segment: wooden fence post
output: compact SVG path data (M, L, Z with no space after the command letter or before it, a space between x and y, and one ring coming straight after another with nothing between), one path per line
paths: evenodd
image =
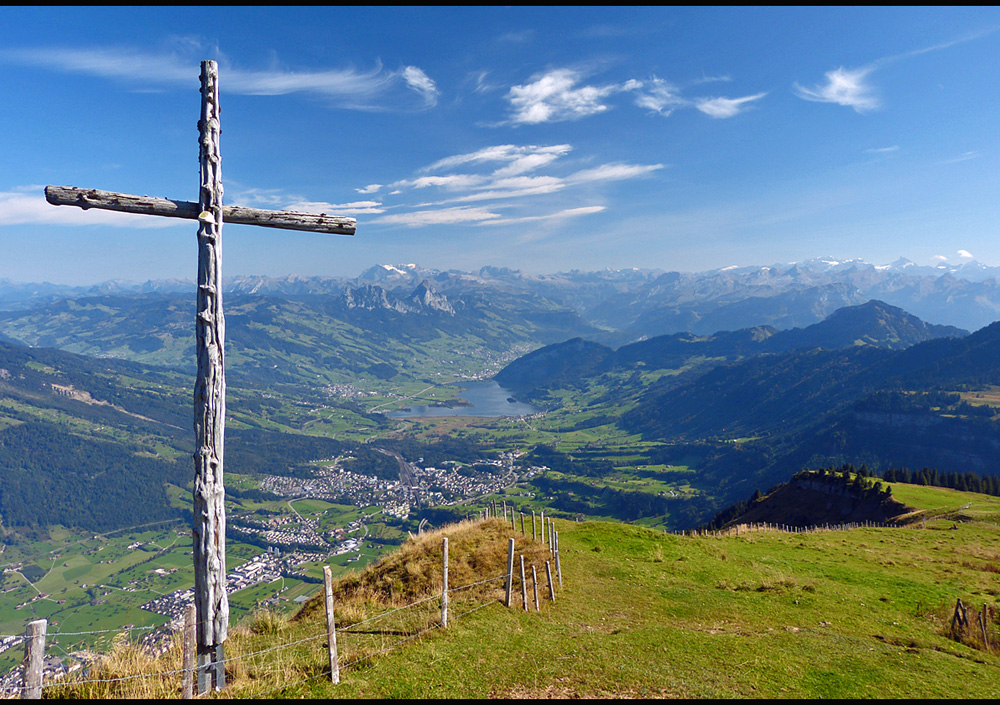
M537 574L536 569L534 565L532 565L533 589L534 600L536 612L540 611L539 600L538 596L537 583Z
M555 600L555 595L554 588L551 571L551 566L550 561L546 560L546 569L549 591L550 599L553 603Z
M519 556L520 560L520 566L522 590L522 599L524 611L528 611L527 594L527 588L525 576L524 558L523 554Z
M196 648L196 607L193 603L185 607L185 618L184 622L182 666L183 670L182 681L182 699L191 699L193 694Z
M544 511L540 511L540 533L541 541L544 545L546 542L546 533L545 518Z
M532 510L532 540L535 541L536 539L536 517L535 512L536 511Z
M47 623L47 619L38 619L27 624L25 635L25 656L23 666L23 688L21 694L22 699L42 699L42 691L43 669Z
M559 551L559 537L558 532L554 532L554 539L555 561L558 580L561 589L563 587L563 583L561 573L561 569Z
M511 605L511 598L513 578L513 570L514 548L515 541L514 538L510 538L508 544L507 571L505 590L505 595L504 606L509 608Z
M323 568L325 605L326 613L326 622L328 637L328 651L330 671L330 679L333 684L339 684L340 680L337 650L334 606L333 601L331 567L325 564Z
M525 536L525 529L524 516L523 512L519 512L520 519L520 523L522 536Z
M441 607L441 621L442 627L446 628L448 619L448 537L443 537L443 581Z
M985 648L988 653L992 651L991 650L986 627L988 617L987 606L984 602L982 613L979 616L979 621L981 629Z

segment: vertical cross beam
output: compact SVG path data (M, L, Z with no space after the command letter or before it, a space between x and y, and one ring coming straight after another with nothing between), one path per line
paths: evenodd
M226 388L224 362L225 325L222 306L222 197L218 72L215 61L202 61L201 66L201 117L199 123L200 168L198 250L198 282L196 328L197 378L194 391L195 475L193 494L193 525L198 658L199 670L207 672L199 680L200 692L209 687L221 688L225 683L222 646L227 636L229 609L226 585L225 521L223 467Z

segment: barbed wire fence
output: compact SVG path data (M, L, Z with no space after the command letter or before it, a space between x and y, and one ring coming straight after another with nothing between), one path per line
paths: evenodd
M540 592L554 602L556 582L561 590L563 582L555 522L541 514L540 531L536 530L536 515L532 512L531 536L526 533L525 514L520 513L520 533L517 526L514 508L503 503L502 508L494 502L476 520L501 519L509 532L506 570L500 574L453 588L448 585L448 537L442 538L442 590L420 598L337 627L335 623L329 566L323 571L327 629L261 649L227 655L225 664L237 678L268 684L245 697L269 697L275 693L323 678L338 684L340 672L361 666L366 662L482 610L500 605L508 609L519 605L524 611L541 610ZM193 605L188 607L180 636L183 641L180 668L100 678L102 655L97 655L88 667L81 664L80 674L45 670L47 637L114 635L114 639L123 641L136 632L158 633L171 642L178 639L177 631L149 626L47 634L47 619L29 621L24 634L0 635L0 641L13 647L22 642L26 651L22 667L11 672L0 685L0 698L41 698L44 690L57 697L70 689L104 687L109 697L115 688L140 680L161 692L179 692L182 697L194 697L196 679L217 664L194 665L194 631L197 627ZM539 591L537 570L531 563L531 576L526 578L524 552L540 543L549 553L544 565L549 590ZM292 679L287 666L267 668L276 653L297 649L296 660L312 673ZM523 540L519 576L514 569L515 539L519 532ZM503 597L498 598L492 584L504 580ZM514 585L520 583L521 601L514 600ZM327 653L330 661L316 660L319 650ZM281 676L277 685L271 685L275 676Z

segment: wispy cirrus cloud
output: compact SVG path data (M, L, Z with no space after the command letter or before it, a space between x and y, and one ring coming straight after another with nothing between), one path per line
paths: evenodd
M664 164L656 164L642 165L619 163L608 163L595 168L578 171L568 176L565 181L572 184L589 183L604 181L614 181L641 177L663 168Z
M434 81L418 67L406 66L397 71L386 70L380 64L365 72L352 67L315 71L299 71L287 69L249 70L234 65L220 56L220 81L225 91L245 95L281 95L301 93L329 100L332 106L351 109L370 110L412 107L406 105L405 95L414 93L421 98L421 108L433 108L440 93ZM120 81L137 91L160 90L177 86L189 87L198 75L199 60L194 58L197 47L192 47L189 55L176 52L154 53L127 47L101 47L85 48L50 47L0 50L0 63L35 66L61 72L83 74Z
M404 213L394 214L380 217L375 222L400 225L413 226L441 225L477 223L502 217L500 215L482 207L453 207L451 208L416 210Z
M377 214L385 212L380 201L360 201L336 204L326 202L302 200L292 200L282 210L310 213L344 216L353 216L367 214Z
M638 107L646 109L664 116L669 116L677 108L689 105L689 101L679 95L679 89L671 83L657 77L654 77L644 84L643 91L638 92L635 103Z
M810 88L804 87L797 82L793 83L792 91L799 97L808 101L830 103L853 108L858 114L882 108L883 104L875 89L868 82L871 75L882 66L928 53L943 50L994 33L1000 28L991 27L958 38L894 55L882 57L862 67L851 69L841 67L824 73L825 81Z
M512 218L501 218L486 220L477 224L481 225L500 225L519 224L531 222L566 219L599 213L607 208L604 206L586 206L575 208L567 209L543 215Z
M423 97L428 107L432 107L436 105L438 96L440 92L437 88L435 82L428 77L426 73L417 67L411 66L407 66L402 70L401 75L408 86Z
M571 145L564 144L545 146L526 145L520 146L507 144L487 147L474 152L446 157L420 169L421 172L444 170L467 164L475 164L493 162L505 162L509 165L501 169L508 169L515 164L525 165L533 163L539 166L550 163L556 159L569 153L572 149ZM527 169L519 168L517 173L523 173Z
M744 111L749 104L766 96L766 91L758 94L734 99L721 97L695 100L695 107L700 111L714 118L721 119L734 117Z
M865 82L874 69L873 65L859 69L849 70L842 67L825 73L826 82L811 88L806 88L797 83L793 83L793 91L798 97L815 102L832 103L853 108L857 112L862 113L880 108L881 102L871 86Z

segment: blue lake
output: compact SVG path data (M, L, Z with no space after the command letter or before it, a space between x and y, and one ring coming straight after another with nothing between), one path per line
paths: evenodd
M436 406L411 406L409 411L395 411L387 413L389 417L396 418L459 416L494 417L530 415L539 412L540 408L524 403L507 401L512 394L493 380L463 383L459 397L471 405L451 408Z

